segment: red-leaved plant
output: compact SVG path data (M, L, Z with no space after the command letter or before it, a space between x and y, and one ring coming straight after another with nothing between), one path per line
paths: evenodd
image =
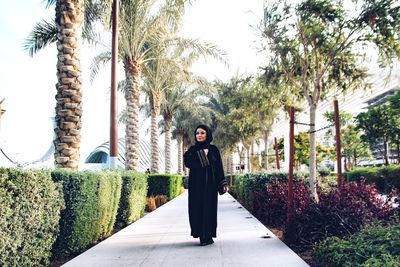
M362 226L377 219L382 220L386 220L394 213L394 209L388 202L381 199L375 186L366 184L364 182L358 183L352 182L343 184L341 188L333 188L328 192L319 192L320 199L320 203L315 203L309 192L308 188L304 182L294 182L294 214L291 222L290 231L286 224L287 208L287 183L277 182L273 182L267 185L265 189L254 192L254 204L253 211L255 216L268 226L273 227L280 227L285 229L285 241L296 247L300 247L305 250L316 242L331 236L335 236L342 237L356 232L360 230Z

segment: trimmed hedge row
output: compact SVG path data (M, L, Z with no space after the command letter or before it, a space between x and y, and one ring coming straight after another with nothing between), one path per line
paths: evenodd
M354 181L358 182L365 178L365 183L374 183L379 191L387 193L394 189L400 190L400 165L388 165L390 166L378 167L362 167L356 168L349 172L346 172L345 175L346 179L350 181Z
M148 188L147 179L147 175L145 174L132 171L126 171L122 173L122 188L121 195L117 217L116 221L116 225L118 228L122 228L141 218L144 212L146 204L146 199Z
M149 193L156 195L167 195L171 200L182 192L182 177L178 175L147 175L131 171L105 171L99 172L59 169L51 171L33 171L14 169L0 168L0 266L48 266L50 258L58 259L79 253L100 240L110 236L115 228L121 228L139 219L144 213L149 181L150 185Z
M121 175L117 172L86 172L63 170L55 170L51 174L54 181L63 183L63 191L66 208L61 212L60 229L60 233L53 247L53 250L55 258L63 257L75 254L82 251L101 238L105 238L111 234L115 220L121 191Z
M64 205L59 184L55 184L52 180L48 172L37 172L24 170L0 168L0 266L47 266L51 255L51 249L59 231L59 226L60 212Z
M182 176L173 174L148 174L148 187L149 187L148 191L147 196L166 195L170 201L177 196L182 192L183 183Z
M56 259L79 253L99 240L111 235L115 224L118 208L119 214L119 226L124 226L140 218L144 211L146 201L147 185L147 176L136 172L105 171L101 172L84 172L64 170L44 171L34 171L14 169L0 168L0 266L43 266L48 265L50 257ZM121 188L122 179L124 181L123 188Z
M288 181L288 172L260 172L258 173L247 173L243 175L234 175L232 183L233 183L233 189L234 193L240 202L250 211L252 211L254 207L253 198L254 200L254 192L260 190L265 191L266 185L276 181L284 182ZM308 174L304 172L295 172L294 175L294 180L297 181L304 180L307 178Z

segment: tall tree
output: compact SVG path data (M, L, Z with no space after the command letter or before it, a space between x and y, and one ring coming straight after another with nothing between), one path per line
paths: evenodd
M228 82L215 81L215 91L211 96L208 102L207 107L211 109L211 111L213 122L212 127L216 133L217 138L220 148L226 151L224 154L226 155L236 149L238 150L241 165L244 156L244 152L250 153L250 147L259 130L257 120L252 110L247 108L243 103L246 101L245 97L243 93L251 80L250 78L241 78L237 76L233 76ZM243 144L242 148L239 144Z
M136 169L138 165L139 147L139 111L140 89L146 74L152 75L159 78L153 81L151 92L152 108L154 112L159 114L159 110L162 96L161 92L165 86L165 82L170 76L162 77L169 72L165 68L167 63L174 62L167 59L168 52L170 51L171 47L180 46L190 50L199 51L201 55L209 54L216 58L220 58L222 53L214 46L191 39L180 38L176 34L184 9L186 1L182 0L166 0L161 2L154 0L137 0L135 1L125 1L121 3L120 8L121 9L119 22L120 26L119 49L125 73L125 85L124 92L127 105L125 138L126 144L126 169ZM102 53L97 60L97 62L103 62L104 57Z
M166 42L166 46L159 46L156 52L153 56L153 60L147 62L145 69L144 86L147 97L148 96L151 112L151 129L152 165L152 172L158 172L160 168L158 165L158 126L157 119L160 114L162 104L165 98L165 94L169 91L181 86L198 83L199 85L206 84L205 79L194 75L189 70L195 60L201 56L205 57L208 55L218 58L222 60L223 52L218 50L215 46L198 41L171 36L173 43Z
M164 143L165 147L165 173L171 173L171 147L172 135L173 123L179 109L189 110L191 105L193 105L192 101L196 95L196 91L190 91L182 87L178 86L178 87L167 90L164 95L164 99L161 106L164 125L164 135L165 139ZM183 133L177 129L176 134L178 138L178 162L180 162L180 166L178 166L178 173L182 174L183 170L182 162L183 150L183 141L182 139ZM179 123L177 123L178 128L179 130Z
M183 1L166 0L154 15L151 10L155 7L156 0L137 0L135 1L125 1L121 3L120 20L120 48L119 48L124 68L126 81L124 90L127 107L127 115L125 136L126 148L126 164L125 168L129 170L134 170L138 168L139 158L139 112L140 86L143 68L146 61L151 60L150 54L165 37L166 31L165 24L168 20L173 22L182 14L184 6Z
M243 96L241 97L243 100L242 104L245 109L250 111L256 116L261 133L262 132L264 143L264 168L268 169L268 149L270 134L278 116L279 111L284 107L287 101L287 88L279 82L279 77L273 77L272 71L273 72L272 66L268 66L265 70L265 72L263 76L256 77L251 79L250 83L246 86L242 92Z
M392 126L393 131L391 135L391 140L393 144L395 144L397 152L397 163L400 164L400 91L398 91L395 95L390 97L389 100L389 105L391 110L393 121L393 128Z
M357 115L356 120L358 130L362 130L363 134L361 137L363 141L370 143L371 150L378 149L382 156L383 161L385 165L389 165L388 152L388 145L392 131L391 124L392 119L390 111L386 105L379 105Z
M347 172L357 165L358 161L359 160L373 157L372 156L371 151L367 143L363 141L361 137L362 133L358 131L356 126L354 123L354 119L352 114L345 112L340 112L340 121L341 131L340 129L341 140L342 156L344 157L345 163L344 167ZM324 115L328 122L334 123L334 112L326 112ZM334 135L331 127L326 133L325 136L328 139L333 139ZM337 157L332 157L332 160L336 158Z
M82 108L82 99L80 53L81 41L82 37L87 40L94 40L93 24L99 16L104 7L101 1L96 2L89 0L46 0L47 7L55 5L55 20L51 22L45 22L38 23L25 41L24 48L30 52L28 53L32 56L45 47L50 44L56 42L57 52L57 82L56 87L57 91L56 98L55 117L56 127L54 130L57 135L54 141L55 149L54 157L55 159L55 166L74 169L78 168L80 155L80 139Z
M193 98L189 106L184 105L179 108L175 113L173 123L173 129L172 133L174 137L175 135L178 143L178 172L180 175L184 175L183 166L183 154L185 146L195 143L194 136L194 130L197 125L202 124L210 124L210 114L203 109L199 106L197 101L193 101Z
M363 1L358 5L353 5L351 13L341 1L321 0L306 0L296 5L289 5L285 2L266 5L264 20L264 35L268 43L268 49L274 53L288 81L302 91L302 95L309 105L310 127L310 188L313 196L318 202L316 172L316 145L315 132L316 112L319 102L330 92L343 92L351 88L355 89L365 87L366 70L361 63L368 52L366 47L376 47L380 54L382 62L391 63L394 56L400 56L400 43L398 37L400 30L400 10L394 0Z

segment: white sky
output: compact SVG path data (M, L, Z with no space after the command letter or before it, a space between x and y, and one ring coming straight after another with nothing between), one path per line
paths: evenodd
M0 11L0 38L1 42L0 57L0 71L1 75L0 100L4 97L3 107L6 111L1 120L0 133L0 146L12 159L22 163L40 158L47 150L51 144L53 136L51 117L54 117L56 72L56 50L54 45L48 47L31 58L22 48L22 44L35 24L43 19L49 20L53 17L54 7L46 10L42 0L20 0L7 2ZM257 54L255 41L259 39L256 35L256 31L251 27L257 25L261 21L263 0L197 0L190 8L185 17L182 32L184 36L201 39L216 44L222 49L228 52L229 68L210 60L205 63L195 65L194 71L211 79L218 78L226 81L237 72L241 74L247 74L254 73L263 61L262 55ZM81 162L83 162L90 152L96 147L109 139L109 105L110 67L105 67L92 85L88 77L91 60L96 53L95 49L82 48L83 88L83 106L81 150ZM142 127L141 138L149 138L144 133L146 127ZM119 138L124 135L123 125L119 130ZM123 105L122 96L118 102ZM117 79L122 79L121 74Z

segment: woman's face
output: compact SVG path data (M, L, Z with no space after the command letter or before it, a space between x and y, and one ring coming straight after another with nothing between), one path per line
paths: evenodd
M202 129L203 128L198 128L196 131L196 138L197 142L203 142L205 141L207 137L207 133L206 130Z

